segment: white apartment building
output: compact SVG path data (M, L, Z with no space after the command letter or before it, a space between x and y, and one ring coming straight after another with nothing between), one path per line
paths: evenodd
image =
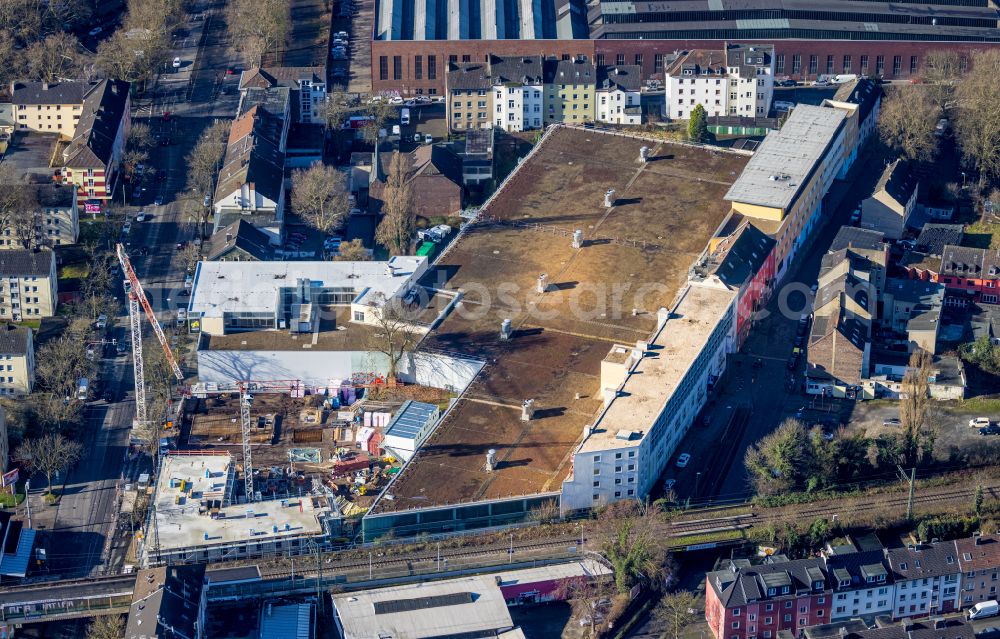
M493 103L494 110L492 117L495 127L511 132L542 128L543 83L543 69L541 56L528 56L512 58L502 58L491 56L489 66L489 77L492 83Z
M616 124L637 125L643 123L640 105L641 89L641 68L636 65L622 65L620 66L607 66L598 68L598 81L596 89L596 117L598 121Z
M563 512L591 508L623 499L646 496L705 402L713 379L724 372L727 353L734 351L736 294L722 285L690 284L671 313L661 308L659 327L650 341L627 346L613 346L601 366L601 385L605 403L603 411L592 426L585 426L584 439L574 452L572 473L563 481L560 506ZM649 357L647 351L652 345L672 354L669 358ZM671 326L674 321L683 322L683 326L675 330Z
M688 119L695 106L701 103L709 116L765 117L768 113L773 95L774 69L773 45L727 44L724 50L692 50L680 56L665 72L666 102L666 116L671 119Z
M886 554L895 584L895 599L892 612L893 619L953 612L960 608L960 582L961 568L958 562L958 552L954 541L935 544L913 545L903 548L887 550Z
M38 319L55 315L58 301L57 296L57 278L55 254L50 250L39 250L13 249L0 251L0 319L11 319L19 322L23 319Z

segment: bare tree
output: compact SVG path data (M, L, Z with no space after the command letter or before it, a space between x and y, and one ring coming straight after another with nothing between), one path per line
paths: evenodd
M121 28L98 46L95 62L96 67L107 77L111 77L131 82L143 87L167 61L169 50L168 34L164 31L150 31L146 30L130 31Z
M31 189L20 178L20 174L12 162L0 162L0 189L0 230L10 227L15 217L19 215L26 209L32 206L35 198ZM18 185L15 189L12 185Z
M611 606L610 598L615 594L614 581L602 575L590 577L579 577L563 580L557 588L554 594L556 598L568 601L572 607L574 616L589 628L590 637L598 637L597 629L603 624L603 617L608 613Z
M188 164L188 187L200 196L211 195L214 189L215 180L225 153L231 122L227 120L215 120L215 121L203 131L198 141L186 159Z
M69 29L77 28L90 22L94 12L94 8L92 3L85 0L50 0L47 5L50 14L53 22L63 28L69 27Z
M4 0L0 5L0 24L9 30L18 43L26 45L38 39L42 33L43 23L43 16L40 10L41 3L36 0Z
M60 399L73 397L80 377L89 377L92 366L79 342L67 334L48 341L38 349L36 371L38 377L45 389Z
M413 327L406 317L406 313L399 298L386 299L384 295L380 293L374 295L368 306L373 328L368 341L368 350L384 355L389 363L387 378L395 381L398 377L399 364L406 353L412 350L417 342L417 336L413 331Z
M197 264L202 258L201 251L201 247L193 243L188 243L182 250L178 252L178 257L182 265L186 272L192 272Z
M666 544L660 528L661 511L657 505L649 505L633 500L611 503L599 517L597 523L597 535L602 553L613 566L617 591L626 594L634 584L640 583L658 590L664 585L668 576L668 561Z
M277 0L233 0L227 4L226 17L230 32L246 57L251 67L261 67L265 54L274 50L284 42L289 26L289 12L287 3Z
M995 81L1000 69L1000 51L985 50L972 54L972 66L956 89L955 129L965 160L978 171L980 188L985 188L990 181L1000 177L1000 112L996 109L1000 99L1000 88Z
M365 103L365 114L369 121L363 128L364 139L369 143L377 143L379 131L384 127L386 122L395 111L395 107L390 103L388 95L377 94L370 97Z
M663 596L654 611L655 618L668 628L668 635L672 635L674 639L679 639L681 630L699 619L699 615L696 606L696 598L694 594L688 591L677 591Z
M937 146L935 127L940 111L938 107L930 98L926 90L919 86L894 87L888 91L880 109L878 124L881 139L898 153L911 160L929 160L934 156Z
M132 123L126 142L126 147L130 149L142 151L148 151L153 148L155 141L150 126L142 122Z
M148 152L136 149L128 149L122 153L121 162L122 171L131 181L135 176L135 172L138 166L147 162L149 158Z
M37 227L40 223L40 213L36 210L32 208L24 210L18 215L12 217L10 226L15 237L21 248L26 249L33 249L38 248L41 244L41 239L40 232Z
M903 381L899 409L903 443L903 462L909 467L916 465L919 460L920 450L927 433L925 429L929 403L929 378L932 361L931 355L918 347L912 354Z
M949 50L935 50L927 53L923 61L923 80L929 96L939 109L944 109L954 95L955 89L962 75L962 66L960 57L957 52Z
M66 33L57 33L48 36L44 39L33 43L26 48L25 53L30 78L46 82L54 82L60 79L74 79L79 75L81 59L79 52L79 42L74 35Z
M382 193L382 210L383 218L376 230L375 239L392 254L398 255L405 254L409 246L414 226L414 218L411 208L411 191L408 179L409 166L406 156L396 151L392 156L386 181Z
M341 244L337 255L334 261L368 261L372 260L370 251L366 249L360 239L355 239Z
M82 445L72 441L57 433L50 433L37 438L24 441L17 450L15 457L30 461L31 465L44 473L47 479L47 493L52 494L52 476L58 471L73 465L79 460L83 450Z
M88 625L86 639L121 639L125 633L125 618L121 615L102 615L94 618L92 622Z
M348 214L349 199L347 191L346 180L344 173L320 162L316 162L306 169L295 170L292 175L291 203L295 212L311 227L323 233L329 233L340 227Z
M343 125L352 109L347 95L340 91L329 93L321 108L321 113L324 121L328 129L333 130L339 130Z
M10 29L0 28L0 86L9 86L10 82L17 79L23 72L24 67L22 50L15 48L17 41Z

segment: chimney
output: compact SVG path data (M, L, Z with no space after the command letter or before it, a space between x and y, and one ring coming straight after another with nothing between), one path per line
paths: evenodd
M947 623L945 619L941 617L937 617L933 619L933 624L935 629L943 629L947 627Z
M974 544L978 546L983 544L984 543L984 539L981 534L976 534L974 537Z
M233 237L232 233L231 231L227 231L226 236L226 241L227 243L232 241Z
M45 82L42 82L42 88L45 92L46 91L49 89L49 84L46 80Z

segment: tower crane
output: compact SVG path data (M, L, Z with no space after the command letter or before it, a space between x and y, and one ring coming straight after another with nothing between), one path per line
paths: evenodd
M116 250L119 262L130 286L128 296L136 396L136 424L144 425L148 424L143 365L141 319L139 308L141 305L163 349L167 361L177 381L183 381L183 375L177 362L172 353L165 336L146 297L143 289L133 268L123 245L119 243Z
M247 503L252 503L255 499L255 493L253 483L252 456L250 435L252 427L250 409L253 405L253 393L286 393L293 397L303 397L303 386L299 380L282 380L280 381L237 381L239 395L244 466L245 490Z

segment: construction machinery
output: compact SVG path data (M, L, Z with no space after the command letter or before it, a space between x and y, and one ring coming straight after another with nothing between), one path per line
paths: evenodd
M140 304L164 352L166 359L177 381L183 381L183 375L177 362L173 355L162 329L146 297L141 284L130 262L124 246L119 243L116 249L117 256L129 286L127 291L132 344L136 399L136 416L133 425L146 426L148 422L143 364L141 315L139 310Z

